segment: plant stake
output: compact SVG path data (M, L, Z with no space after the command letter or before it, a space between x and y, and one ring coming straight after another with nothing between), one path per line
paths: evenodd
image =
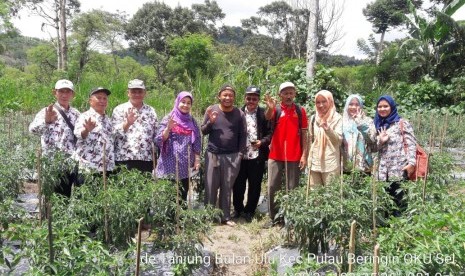
M179 214L180 210L179 189L179 163L178 156L177 152L175 156L176 162L176 233L179 234Z
M157 151L155 146L153 142L151 143L152 151L152 157L153 165L152 176L155 182L156 180L157 182L156 166L157 168L156 151Z
M107 186L106 169L106 141L104 141L103 146L103 176L104 192L106 195L107 190ZM108 217L107 208L107 203L105 203L104 208L104 217L105 237L105 241L108 245L109 241Z
M140 264L141 246L141 240L142 224L144 219L143 217L136 221L138 221L137 245L136 258L136 265L135 276L138 276L140 272Z
M356 226L356 220L352 221L350 231L349 250L349 254L350 256L354 256L355 252L355 244ZM353 263L351 262L349 262L349 267L348 271L349 273L353 272Z
M380 245L378 244L376 244L374 248L373 265L373 275L378 276L379 274L379 249Z

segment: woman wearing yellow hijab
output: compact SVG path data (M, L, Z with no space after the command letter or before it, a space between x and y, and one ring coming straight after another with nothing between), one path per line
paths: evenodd
M313 140L308 162L310 170L309 175L310 186L319 185L325 185L329 183L332 178L340 173L340 151L342 139L342 116L336 110L332 93L326 90L320 90L315 96L315 105L316 113L311 120L312 124L310 128L310 134Z

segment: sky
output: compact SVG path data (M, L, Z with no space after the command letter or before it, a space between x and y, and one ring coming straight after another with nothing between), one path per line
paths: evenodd
M356 42L360 38L367 39L372 32L371 25L362 14L363 7L374 0L335 0L337 4L344 5L344 9L342 15L339 25L344 36L342 40L331 49L331 54L341 54L358 58L362 58L365 56L358 50ZM222 23L231 26L241 26L240 19L244 19L257 15L258 9L274 1L272 0L217 0L218 5L222 9L226 16ZM81 4L81 12L85 12L94 9L99 9L111 12L123 11L131 17L145 2L152 2L148 0L132 0L128 1L118 0L80 0ZM16 19L12 22L20 30L22 35L47 39L54 35L54 31L45 32L41 30L41 19L37 17L31 16L23 12L20 19ZM180 6L189 7L195 3L203 4L204 0L166 0L162 1L172 7ZM392 31L386 34L386 40L391 40L403 36L399 31ZM465 7L462 7L454 16L455 19L465 19ZM375 39L379 40L379 35L375 35Z

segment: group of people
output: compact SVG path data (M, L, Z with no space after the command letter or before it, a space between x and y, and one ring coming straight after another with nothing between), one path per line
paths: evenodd
M261 191L261 185L267 163L268 173L268 206L271 225L275 222L278 209L275 200L275 193L284 187L286 191L296 188L299 184L302 172L308 167L308 185L328 185L336 175L355 170L370 174L373 167L373 153L378 151L379 167L375 173L378 180L390 182L390 193L398 203L402 196L398 191L400 182L413 172L415 164L415 138L412 126L397 113L396 103L392 97L385 95L378 99L374 121L363 112L364 103L360 95L351 95L347 98L342 115L337 112L332 93L326 90L319 91L314 98L315 114L308 118L305 108L295 103L297 88L292 82L283 82L278 89L279 101L268 95L264 96L265 108L259 106L261 91L255 86L246 87L243 108L235 107L236 92L233 86L227 84L220 88L217 94L218 103L207 107L201 126L190 113L195 99L190 92L182 91L176 97L173 108L159 123L154 109L144 103L146 89L143 81L135 79L128 82L128 102L119 105L113 110L111 118L106 113L110 90L100 87L92 90L89 94L90 109L82 114L69 105L75 94L73 83L68 80L59 80L52 91L57 101L41 110L30 125L30 131L40 135L44 155L58 151L79 162L79 171L112 171L117 164L145 172L155 171L158 176L181 184L181 197L186 201L190 175L201 167L201 134L209 137L204 157L205 173L205 204L218 205L223 212L221 222L226 225L235 226L234 218L244 217L249 222L254 217ZM56 191L69 197L72 184L76 182L76 173L73 169L66 174ZM157 163L156 158L156 149L160 149ZM247 201L244 206L244 199L247 187ZM231 197L234 209L231 214Z

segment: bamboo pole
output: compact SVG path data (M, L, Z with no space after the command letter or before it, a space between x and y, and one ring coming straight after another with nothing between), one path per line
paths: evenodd
M379 251L380 245L378 244L376 244L374 248L373 268L373 275L378 276L379 274Z
M152 178L155 180L153 181L157 181L157 177L156 170L157 165L156 152L156 148L153 142L151 143L152 151L152 163L153 163Z
M423 180L422 195L422 199L423 203L425 203L426 193L426 188L427 180L429 173L429 162L431 153L428 153L427 158L427 168L425 176Z
M354 256L355 252L355 244L356 226L356 220L352 221L350 231L349 250L349 256ZM353 272L354 264L351 262L349 262L349 267L348 271L349 273Z
M179 234L179 217L180 209L179 190L179 164L178 155L176 152L175 156L176 162L175 166L176 172L176 194L176 234Z
M308 205L308 201L310 186L311 170L312 166L313 156L312 154L314 146L312 142L309 153L309 162L308 167L309 165L308 178L307 185L306 198L306 202Z
M340 203L341 214L343 214L343 204L342 206L343 198L343 186L344 182L343 169L343 165L342 150L340 153L340 195L341 205Z
M376 175L376 171L378 168L379 164L379 160L375 160L375 164L373 165L372 174L372 215L373 231L373 235L374 239L375 239L377 235L376 218L377 197L377 187L376 182L377 184Z
M447 131L448 121L448 115L447 112L445 116L444 123L440 142L439 151L441 153L442 153L443 145Z
M190 167L191 161L190 162L191 158L190 156L191 154L191 148L189 143L187 149L188 153L187 151L188 173L188 186L187 197L188 209L192 210L192 188L191 175L192 167ZM195 157L194 158L195 160Z
M429 152L432 152L433 146L433 140L435 128L435 121L433 120L433 116L431 116L431 131L429 141Z
M135 276L138 276L140 273L140 263L141 247L142 239L141 241L142 224L144 219L143 217L137 220L138 224L137 242L136 261L136 265Z
M107 185L106 166L106 141L104 141L103 146L103 161L102 159L103 165L103 177L104 191L105 195L107 191ZM108 245L109 241L109 232L108 217L108 213L107 206L108 204L105 200L104 211L104 223L105 241ZM107 199L106 195L105 197L105 199Z
M284 141L284 146L285 162L285 178L286 194L290 193L289 192L289 185L288 172L288 168L287 151L287 141Z
M48 235L49 253L49 257L50 265L52 266L54 262L54 257L53 240L52 221L52 214L51 203L49 199L48 198L46 205L48 221Z
M39 203L38 201L39 207L39 225L42 225L43 213L42 207L43 209L42 200L42 186L41 179L42 175L41 168L41 160L42 150L41 146L39 146L37 152L37 175L38 193L38 197Z

